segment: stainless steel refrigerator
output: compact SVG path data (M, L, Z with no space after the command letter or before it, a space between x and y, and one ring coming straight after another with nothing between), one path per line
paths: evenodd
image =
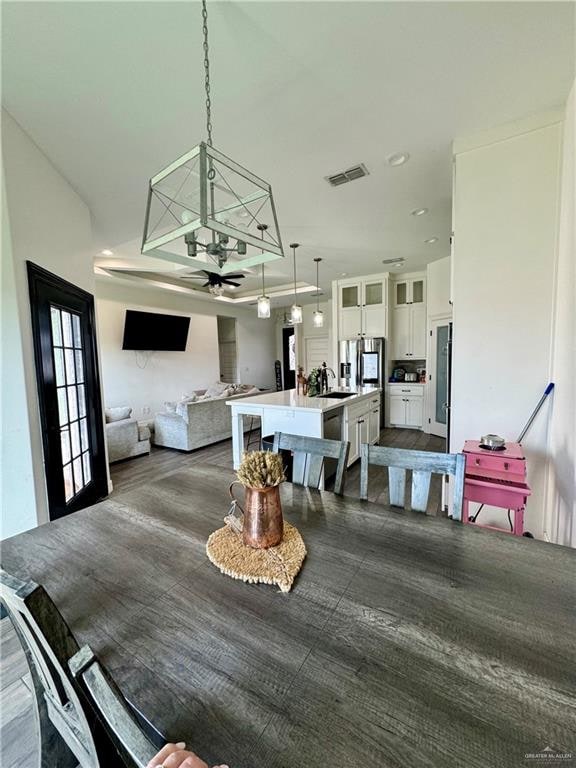
M339 383L341 387L350 388L362 386L376 386L381 388L381 428L384 428L384 405L385 401L384 392L386 379L385 360L385 338L367 338L367 339L343 341L339 342Z

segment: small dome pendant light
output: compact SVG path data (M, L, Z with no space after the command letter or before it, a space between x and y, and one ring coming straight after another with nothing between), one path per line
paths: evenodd
M264 263L261 267L262 277L262 293L257 300L257 315L259 319L270 319L271 307L270 298L265 293ZM257 227L261 234L262 239L263 241L265 232L268 228L268 225L264 224L258 224ZM263 248L261 252L265 252Z
M318 257L314 259L316 266L316 272L317 304L316 309L313 314L313 326L317 328L323 327L324 323L324 314L319 308L319 298L320 294L319 277L319 263L323 260Z
M303 313L302 306L298 304L297 293L296 268L296 250L299 246L299 243L291 243L290 247L293 251L294 288L294 303L291 308L291 320L292 324L297 324L302 323Z

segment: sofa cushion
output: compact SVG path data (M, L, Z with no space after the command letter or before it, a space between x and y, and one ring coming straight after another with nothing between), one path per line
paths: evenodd
M122 420L130 418L132 412L132 408L127 406L122 407L108 408L105 409L105 415L106 423L111 423Z
M178 404L174 401L165 401L164 404L165 411L169 413L176 413L177 407Z

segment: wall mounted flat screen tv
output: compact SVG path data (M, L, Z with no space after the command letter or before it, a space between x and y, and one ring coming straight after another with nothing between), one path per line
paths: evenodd
M165 351L185 351L190 321L189 317L137 311L133 310L126 310L122 350Z

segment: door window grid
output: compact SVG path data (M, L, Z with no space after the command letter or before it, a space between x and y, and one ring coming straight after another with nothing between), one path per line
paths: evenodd
M88 437L83 351L79 316L51 305L52 344L57 393L65 498L66 504L89 483L92 477L90 448Z

